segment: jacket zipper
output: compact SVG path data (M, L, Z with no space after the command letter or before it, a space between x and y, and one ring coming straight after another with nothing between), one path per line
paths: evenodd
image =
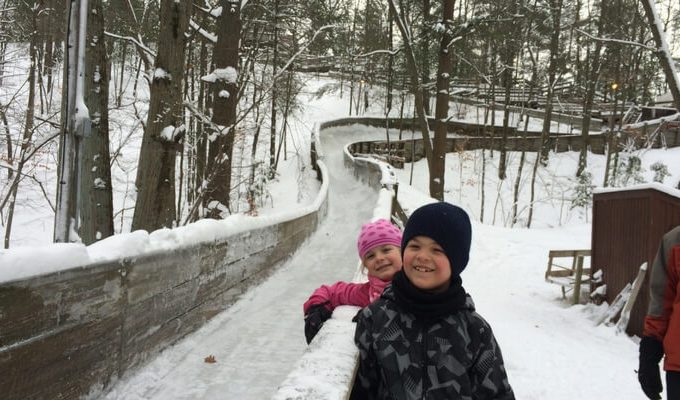
M427 396L427 388L430 386L426 384L429 380L427 369L428 365L427 349L428 329L427 324L421 322L422 336L422 355L423 363L422 372L423 376L422 381L422 400L426 400Z

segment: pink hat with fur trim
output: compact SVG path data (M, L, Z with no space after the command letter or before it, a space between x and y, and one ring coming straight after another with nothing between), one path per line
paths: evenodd
M377 246L388 244L400 247L401 245L402 233L399 228L398 228L385 219L379 219L377 220L363 225L357 241L357 246L360 258L363 259L367 252Z

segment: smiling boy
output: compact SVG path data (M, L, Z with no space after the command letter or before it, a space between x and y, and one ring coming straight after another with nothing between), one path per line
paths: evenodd
M355 340L360 352L360 361L351 400L393 399L404 400L418 399L437 400L475 399L514 400L514 395L507 378L500 349L488 323L474 309L474 304L463 288L460 274L467 266L471 241L471 225L468 215L460 208L444 202L424 206L414 211L406 224L401 243L403 262L403 269L394 276L391 286L387 287L380 298L363 310L358 317Z

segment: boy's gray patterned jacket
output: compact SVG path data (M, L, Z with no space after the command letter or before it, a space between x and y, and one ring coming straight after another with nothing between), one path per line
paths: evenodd
M351 399L428 400L514 400L514 395L507 378L500 349L489 325L474 309L474 304L468 295L464 310L455 310L441 318L428 321L416 319L414 315L403 310L396 301L392 288L388 287L380 299L362 310L358 317L355 340L360 352L360 362Z

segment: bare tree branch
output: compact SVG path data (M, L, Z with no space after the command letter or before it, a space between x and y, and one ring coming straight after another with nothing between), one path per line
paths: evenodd
M616 39L602 38L594 36L584 31L579 29L575 29L575 31L593 40L598 41L605 43L615 43L644 48L651 51L657 51L658 49L654 47L643 44L638 42Z

